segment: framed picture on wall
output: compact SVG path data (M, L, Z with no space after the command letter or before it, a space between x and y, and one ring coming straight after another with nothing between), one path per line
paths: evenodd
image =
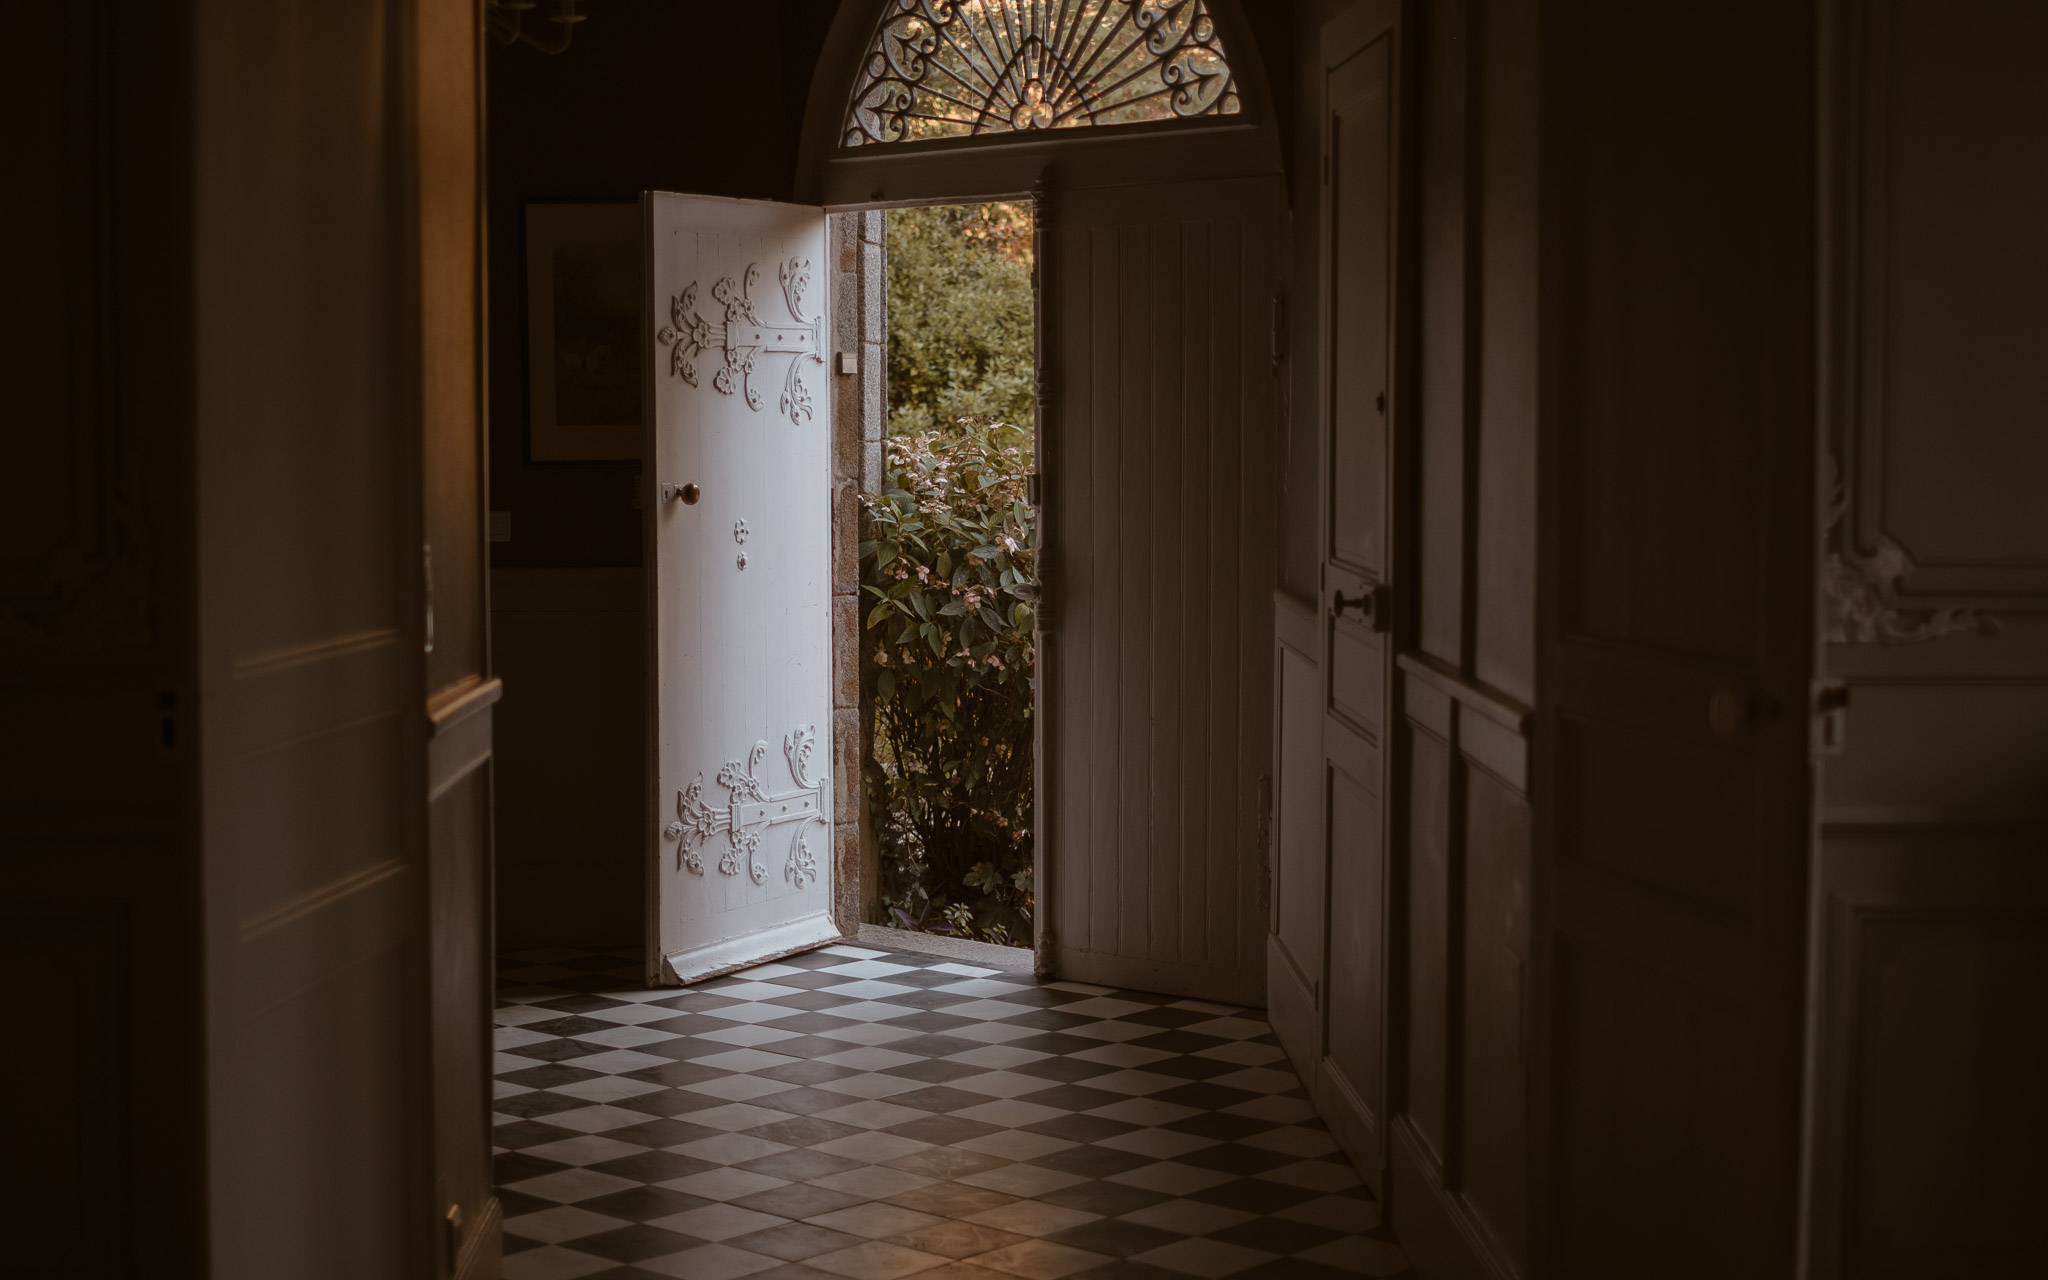
M530 454L532 461L594 461L638 459L644 422L641 328L642 263L640 206L637 202L612 203L530 203L525 206Z

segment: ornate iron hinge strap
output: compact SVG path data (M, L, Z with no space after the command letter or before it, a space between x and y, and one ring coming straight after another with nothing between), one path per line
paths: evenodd
M722 350L722 365L713 372L713 389L724 395L740 394L751 409L761 411L764 400L751 383L758 353L788 354L792 356L783 381L780 412L797 426L814 416L812 395L799 373L804 361L824 363L823 316L805 317L802 304L814 276L809 259L792 258L778 267L781 289L792 324L769 324L758 318L752 293L764 273L759 263L748 264L741 283L724 276L713 285L712 295L724 307L724 323L713 323L697 313L699 284L693 281L680 295L672 297L671 323L658 331L658 342L670 347L670 372L694 388L700 384L694 358L711 349Z
M679 842L678 868L704 875L702 846L723 832L729 844L719 860L719 870L726 875L739 875L743 861L750 877L757 886L766 882L767 869L759 859L759 843L772 826L797 824L786 855L782 877L798 890L818 880L816 858L806 839L811 822L823 823L824 782L810 773L817 740L815 726L800 725L784 738L784 753L798 790L768 794L758 771L770 748L765 740L756 743L744 763L729 760L719 772L716 781L729 792L725 807L714 807L704 800L705 781L702 773L678 795L677 820L668 823L664 835Z

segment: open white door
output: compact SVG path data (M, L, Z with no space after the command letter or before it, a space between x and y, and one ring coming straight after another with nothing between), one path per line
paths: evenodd
M651 826L649 968L657 983L685 983L838 938L831 914L829 389L826 383L826 216L821 208L656 192L643 196L649 287L650 504L647 535L655 818Z

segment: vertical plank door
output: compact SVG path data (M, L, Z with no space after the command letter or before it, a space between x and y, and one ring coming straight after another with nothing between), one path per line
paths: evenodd
M1061 191L1051 201L1047 274L1056 388L1039 447L1046 483L1045 608L1041 613L1044 803L1042 952L1063 977L1254 1005L1264 1003L1263 843L1269 818L1274 455L1270 323L1281 196L1273 179Z

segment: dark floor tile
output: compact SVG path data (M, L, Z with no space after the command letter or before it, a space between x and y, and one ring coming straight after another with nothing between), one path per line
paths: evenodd
M1324 1193L1250 1177L1241 1177L1231 1181L1190 1193L1187 1198L1259 1214L1271 1214L1315 1198Z
M1083 1114L1067 1114L1024 1126L1027 1131L1078 1142L1098 1142L1106 1138L1133 1131L1141 1126Z
M497 1074L497 1079L535 1089L548 1089L598 1078L604 1073L553 1063L548 1063ZM586 1099L581 1105L590 1105Z
M1009 1025L1042 1031L1055 1032L1089 1024L1102 1020L1064 1012L1055 1008L1034 1008L1027 1012L1004 1020Z
M1206 1049L1212 1049L1231 1042L1227 1039L1182 1030L1170 1029L1134 1038L1128 1042L1138 1047L1176 1054L1194 1054Z
M556 1202L499 1187L497 1191L502 1217L507 1219L538 1211L556 1207Z
M493 1169L496 1182L502 1186L570 1167L563 1163L512 1151L495 1155L493 1159Z
M1148 1095L1159 1100L1202 1110L1216 1111L1257 1098L1257 1094L1208 1082L1192 1082Z
M732 1074L731 1071L720 1071L715 1067L699 1067L694 1063L675 1062L665 1067L642 1067L637 1071L627 1071L625 1077L657 1085L667 1085L678 1091L682 1085L692 1085ZM674 1051L687 1048L691 1057L702 1057L702 1053L693 1048L703 1040L689 1040L663 1040L656 1045Z
M1214 1014L1164 1006L1123 1015L1118 1020L1141 1025L1154 1026L1169 1030L1214 1020Z
M789 1261L799 1261L862 1243L863 1238L812 1224L794 1221L724 1241L729 1246Z
M840 966L849 962L846 956L829 954L822 951L814 951L783 958L775 962L781 966L803 969L822 969ZM786 983L788 976L776 978L778 984ZM835 979L841 979L844 975L835 975Z
M634 1024L650 1030L666 1032L677 1035L690 1035L698 1032L716 1030L718 1025L723 1025L720 1020L706 1018L695 1013L679 1013L659 1021Z
M801 1262L789 1262L765 1271L753 1273L747 1280L845 1280L845 1276L816 1269Z
M1236 1141L1253 1134L1267 1132L1279 1126L1270 1121L1219 1112L1204 1112L1163 1124L1161 1128L1224 1141Z
M1054 1242L1118 1258L1122 1258L1169 1244L1182 1237L1176 1233L1112 1218L1104 1218L1069 1228L1046 1237Z
M600 1020L577 1014L573 1014L551 1020L524 1024L522 1030L563 1038L572 1038L592 1032L616 1030L620 1024Z
M1236 1274L1231 1280L1358 1280L1358 1273L1291 1257L1282 1257ZM1403 1270L1399 1275L1406 1276L1412 1273Z
M759 1100L759 1104L795 1115L811 1115L860 1100L855 1096L822 1088L800 1087L769 1095ZM828 1064L804 1063L803 1066L814 1066L840 1073L828 1078L837 1079L862 1073ZM769 1070L779 1072L794 1068L777 1067ZM768 1072L756 1073L767 1076Z
M500 1113L526 1118L541 1119L548 1115L589 1106L588 1100L540 1089L497 1099L492 1103L493 1110Z
M887 1019L888 1025L930 1033L944 1034L981 1025L979 1020L927 1010L909 1013L904 1016ZM956 997L954 1003L970 1002L974 997Z
M766 1156L736 1166L744 1170L795 1182L804 1182L863 1167L866 1163L813 1150L795 1149Z
M849 1002L848 997L834 994L827 990L801 989L795 994L776 997L767 1002L776 1006L813 1012L841 1007ZM810 1030L819 1029L815 1027L800 1028Z
M1039 1195L1035 1199L1062 1207L1082 1210L1113 1218L1175 1197L1166 1194L1113 1182L1091 1181Z
M709 1199L655 1186L642 1186L620 1190L592 1199L578 1202L578 1208L631 1222L641 1223L663 1218L712 1203ZM507 1216L512 1216L508 1207Z
M984 980L1001 984L1008 989L999 992L991 991L970 994L956 992L948 993L956 1000L992 999L1028 1008L1042 1008L1070 1002L1080 997L1073 994L1042 987L1020 974L996 974Z
M809 1059L805 1059L748 1073L766 1079L807 1086L864 1073L859 1069ZM778 1107L787 1111L791 1108Z
M927 1033L890 1042L886 1047L898 1052L913 1054L927 1058L944 1058L978 1049L990 1047L985 1042L964 1037L932 1033Z
M1176 1158L1183 1163L1241 1176L1257 1174L1283 1165L1297 1162L1298 1157L1237 1143L1220 1143L1215 1146L1183 1154Z
M1069 1275L1065 1280L1188 1280L1184 1273L1158 1268L1129 1259L1120 1259L1113 1262Z
M705 1161L666 1151L655 1150L630 1155L588 1166L595 1171L647 1184L658 1183L721 1167L714 1162Z
M929 1084L943 1084L966 1076L984 1074L989 1068L931 1058L922 1058L917 1061L885 1069L882 1073ZM885 1047L898 1052L909 1052L892 1043Z
M802 1115L745 1130L747 1135L798 1147L808 1147L840 1138L853 1136L864 1131L856 1127L833 1122L811 1115Z
M565 1013L586 1013L594 1010L612 1008L624 1002L581 991L538 1002L536 1006ZM558 983L550 985L563 986L567 985Z
M943 1114L990 1102L989 1096L955 1088L943 1083L891 1096L884 1101L937 1114Z
M1069 1083L1096 1077L1116 1069L1103 1064L1072 1057L1049 1057L1006 1068L1014 1073L1042 1078L1050 1082Z
M974 996L934 989L915 989L910 991L888 996L885 1002L893 1006L926 1011L936 1011L984 997Z
M1104 1178L1142 1165L1156 1162L1156 1158L1106 1147L1083 1144L1033 1158L1028 1163L1041 1167L1097 1178Z
M1058 1108L1069 1112L1080 1113L1112 1105L1129 1100L1129 1095L1072 1084L1060 1084L1040 1091L1019 1095L1021 1100L1038 1105Z
M669 1088L615 1101L609 1104L624 1110L636 1111L654 1117L675 1119L687 1124L690 1113L730 1104L728 1100L682 1088Z
M889 1127L885 1132L936 1145L952 1145L1001 1131L1001 1127L950 1115L930 1115Z
M948 1218L963 1219L975 1214L1018 1202L1018 1197L964 1183L950 1182L919 1188L883 1198L885 1202Z
M580 1131L560 1128L537 1120L522 1120L512 1123L499 1124L493 1127L492 1142L494 1146L517 1150L581 1135Z
M923 968L904 974L890 976L887 980L895 983L927 989L953 985L970 980L967 975L927 968ZM995 980L1003 980L999 975Z
M862 1203L864 1197L806 1183L793 1183L752 1194L732 1202L743 1208L793 1219L809 1218Z
M589 1274L580 1280L669 1280L658 1273L628 1264Z
M823 989L846 984L848 980L847 975L808 971L802 973L781 975L774 979L775 985L802 989Z
M1344 1233L1322 1227L1270 1216L1261 1216L1219 1231L1209 1233L1211 1237L1228 1243L1285 1255L1297 1253L1316 1247L1338 1237Z
M846 1051L857 1046L847 1041L820 1035L802 1035L760 1046L763 1050L794 1058L809 1060L828 1057ZM840 1021L839 1026L846 1025Z
M1193 1080L1203 1080L1243 1069L1240 1064L1202 1057L1194 1054L1181 1054L1144 1065L1143 1069L1151 1072Z
M1055 1031L1044 1031L1036 1034L1013 1039L1005 1042L1007 1046L1060 1056L1103 1047L1105 1041L1091 1037L1081 1036Z
M572 1246L575 1250L622 1263L631 1263L672 1254L704 1242L696 1238L639 1223L630 1226L576 1239Z
M716 1135L720 1130L667 1118L652 1118L645 1122L607 1131L602 1136L655 1149L668 1148Z

